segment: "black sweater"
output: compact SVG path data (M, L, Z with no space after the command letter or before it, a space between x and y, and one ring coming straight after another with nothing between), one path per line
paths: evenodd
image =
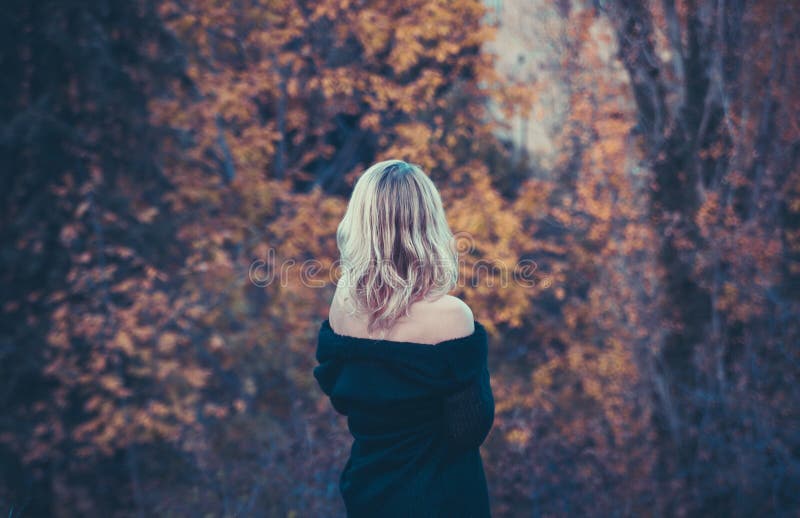
M344 336L336 334L325 319L319 331L316 357L319 364L312 373L338 413L348 416L348 427L354 438L349 458L340 476L339 486L349 517L485 517L490 516L488 491L479 448L491 429L494 418L494 402L487 363L488 341L484 327L476 320L473 335L445 341L435 345Z

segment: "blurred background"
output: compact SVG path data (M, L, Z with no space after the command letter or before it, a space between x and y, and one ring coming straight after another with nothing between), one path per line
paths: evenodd
M355 178L373 162L397 157L421 165L441 189L450 225L461 241L462 277L457 291L491 333L489 361L496 404L495 426L481 448L495 516L797 516L800 511L800 89L800 6L776 0L232 0L6 0L0 31L0 513L17 516L227 516L306 517L345 516L337 482L352 443L344 417L336 414L312 377L317 331L327 313L336 275L335 233ZM525 282L485 274L521 270Z

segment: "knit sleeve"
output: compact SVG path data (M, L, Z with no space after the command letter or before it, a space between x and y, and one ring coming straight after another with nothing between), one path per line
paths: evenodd
M444 425L445 434L449 442L458 449L477 448L483 443L493 424L495 409L488 368L484 367L481 373L464 388L444 397L443 403Z

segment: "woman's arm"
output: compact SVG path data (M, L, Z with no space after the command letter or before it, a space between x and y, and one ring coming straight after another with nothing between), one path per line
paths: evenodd
M494 401L490 383L489 369L485 366L481 373L465 388L452 394L445 396L443 403L444 423L444 431L448 441L457 448L461 449L476 448L482 444L492 427L494 418Z

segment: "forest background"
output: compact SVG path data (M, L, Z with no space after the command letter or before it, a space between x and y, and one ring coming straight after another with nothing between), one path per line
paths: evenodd
M495 425L481 448L495 516L796 516L800 509L800 235L800 10L794 2L730 0L432 0L7 0L0 29L0 513L16 516L344 516L337 478L349 454L351 436L311 376L317 331L327 312L336 276L335 232L356 176L375 161L396 157L421 165L439 187L462 254L461 281L457 291L490 332L490 367L496 403ZM270 278L270 266L293 266Z

